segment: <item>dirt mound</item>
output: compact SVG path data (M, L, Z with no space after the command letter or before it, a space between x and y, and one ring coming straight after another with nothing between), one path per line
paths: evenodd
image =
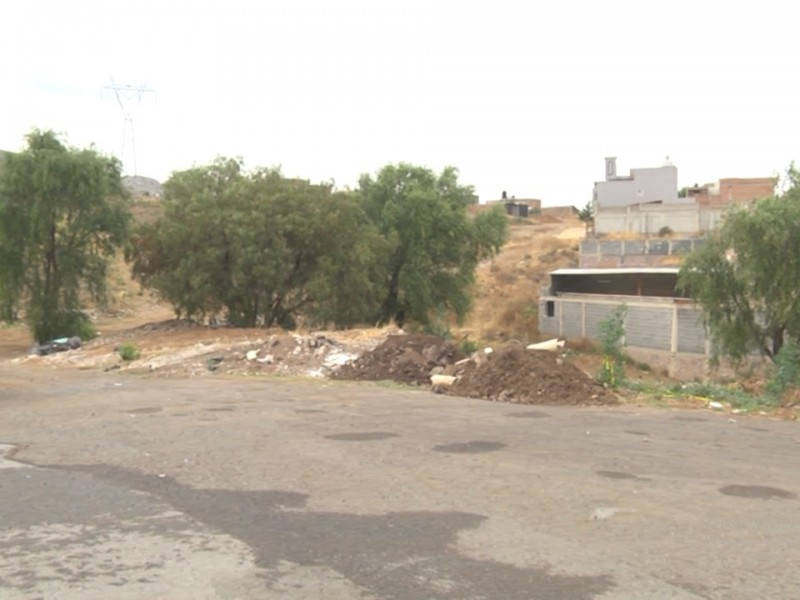
M169 319L156 322L151 322L132 328L130 331L134 333L157 332L172 332L203 328L207 327L203 324L189 319Z
M343 366L332 376L337 379L348 379L378 381L383 380L392 380L402 383L429 386L431 372L438 367L442 368L452 364L464 357L463 353L449 341L430 335L392 335L373 350L366 353L353 362Z
M525 404L555 404L564 405L593 404L614 404L617 400L609 393L577 367L551 352L529 350L519 347L510 347L485 355L477 355L471 360L463 364L454 374L457 378L447 392L454 395Z

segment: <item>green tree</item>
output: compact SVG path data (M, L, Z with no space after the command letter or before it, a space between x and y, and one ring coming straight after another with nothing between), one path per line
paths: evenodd
M755 202L751 206L734 209L727 215L721 227L707 239L705 245L688 256L679 274L679 288L689 293L701 306L707 329L710 333L715 354L728 357L737 362L756 350L775 360L786 341L800 342L800 219L800 173L792 166L789 171L789 188L784 194Z
M360 179L359 193L368 215L377 226L386 243L384 257L379 261L384 271L378 282L381 298L377 321L386 323L393 319L399 323L409 319L429 327L434 314L453 313L460 321L469 310L476 266L480 260L490 257L499 251L507 237L507 220L501 208L481 213L471 220L465 208L473 201L474 193L472 187L459 184L457 170L448 166L439 175L425 168L402 163L384 167L373 177L365 175Z
M280 171L268 168L246 173L240 161L221 158L212 164L173 174L164 187L164 216L160 220L136 228L128 253L134 276L170 302L179 316L210 318L223 316L236 326L276 325L292 329L300 316L340 326L357 322L376 304L371 282L373 251L382 244L360 206L348 195L334 193L329 185L282 177Z
M6 319L19 306L23 308L34 337L40 342L62 336L79 335L85 331L89 319L80 308L84 292L98 302L104 299L108 259L124 241L130 218L127 196L121 182L120 164L116 159L104 156L93 149L74 149L66 147L52 131L33 130L27 137L27 147L22 153L6 155L0 185L0 306Z

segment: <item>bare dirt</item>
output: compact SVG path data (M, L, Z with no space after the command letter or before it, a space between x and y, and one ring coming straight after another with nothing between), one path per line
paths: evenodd
M584 404L617 404L617 398L605 389L577 367L555 353L529 350L521 347L507 347L482 356L478 355L454 371L457 377L448 394L523 404L577 405Z
M401 383L424 386L430 385L432 375L437 373L450 374L456 378L449 388L438 389L452 395L525 404L579 405L584 404L616 404L617 399L578 367L556 353L528 350L522 347L511 346L488 352L480 350L467 360L462 352L449 341L430 335L392 335L379 345L333 373L333 378L377 381L389 380Z
M342 367L333 376L338 379L367 380L375 381L388 380L414 385L429 385L432 371L437 368L441 370L466 357L452 342L430 335L392 335L373 350L365 353L353 362Z

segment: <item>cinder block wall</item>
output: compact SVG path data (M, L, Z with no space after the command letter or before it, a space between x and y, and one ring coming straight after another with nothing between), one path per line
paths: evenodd
M580 267L587 268L648 267L678 265L684 256L703 245L705 239L699 238L685 238L681 239L614 240L585 240L581 242L579 263Z
M724 216L726 207L722 205L699 204L690 200L682 202L658 204L639 204L627 206L598 206L594 218L594 231L598 234L608 234L626 232L647 235L655 235L663 228L667 228L676 233L683 235L690 235L710 231L716 228Z
M616 296L596 296L588 297L575 294L567 296L553 296L543 295L540 300L539 313L539 329L542 334L570 338L580 338L597 339L600 323L606 319L615 308L622 304L626 304L625 331L625 343L627 347L668 352L674 354L680 353L705 355L709 351L700 311L694 306L661 299L628 298Z

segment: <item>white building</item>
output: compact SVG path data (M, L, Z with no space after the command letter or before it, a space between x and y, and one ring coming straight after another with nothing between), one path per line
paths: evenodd
M651 202L677 203L686 200L678 198L678 191L677 168L668 161L662 167L631 169L628 176L618 176L616 170L616 157L605 158L606 166L605 181L596 182L594 186L593 203L596 209L610 207L622 207Z

